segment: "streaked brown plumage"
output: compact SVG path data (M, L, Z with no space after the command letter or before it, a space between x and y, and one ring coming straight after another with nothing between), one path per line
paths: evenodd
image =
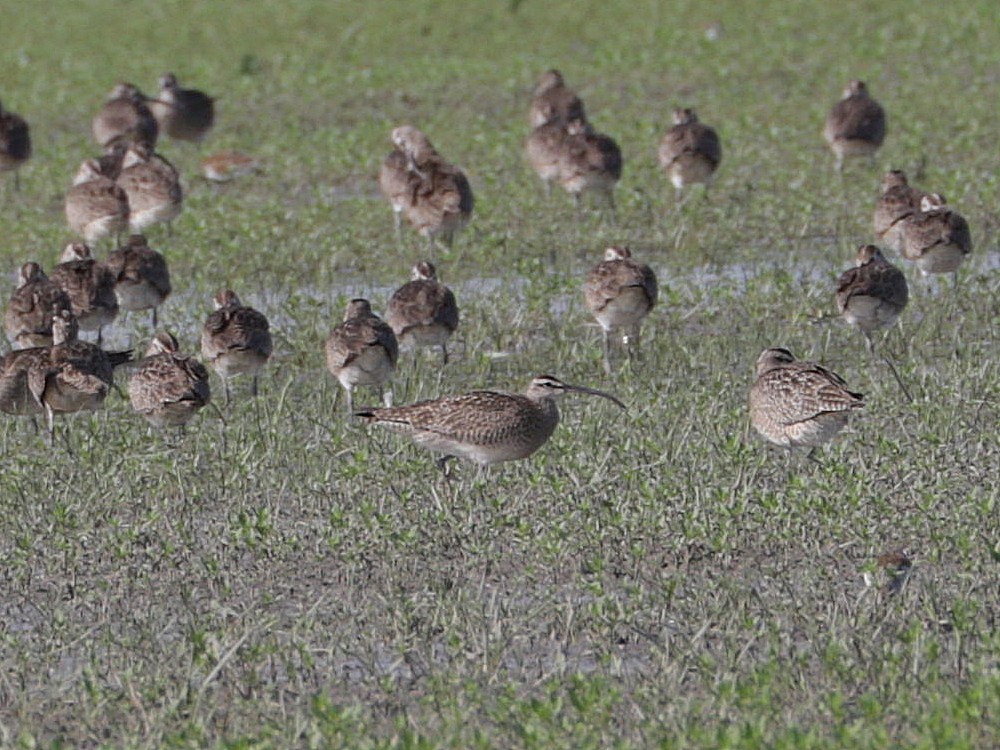
M121 170L115 181L127 194L130 209L129 226L131 232L140 233L153 224L166 222L168 226L181 212L183 205L183 193L178 172L170 162L146 146L135 144L128 147L121 165Z
M438 462L441 467L449 457L464 458L483 465L522 459L531 455L550 438L560 419L555 399L567 392L588 393L606 398L624 409L624 404L610 394L586 387L569 385L551 376L543 375L533 378L524 395L492 391L479 391L418 402L410 405L361 411L356 415L371 423L384 426L409 437L420 447L445 454Z
M955 273L973 248L970 230L965 218L946 205L945 199L940 194L932 193L922 197L920 211L907 218L901 229L901 254L905 259L915 262L922 274Z
M393 212L394 227L398 236L400 232L402 215L413 200L413 195L419 184L419 177L411 173L406 155L400 149L394 149L385 158L380 166L379 179L379 188L384 198L389 202Z
M0 411L14 415L33 415L43 412L43 407L37 396L29 389L29 373L32 368L48 361L49 355L48 346L16 350L9 352L0 359Z
M95 117L92 123L93 136L99 145L105 147L115 141L144 143L151 147L155 145L159 130L155 117L147 105L147 97L132 83L119 83L113 88L101 110Z
M105 264L92 257L91 250L86 244L75 242L67 245L61 256L60 263L51 270L50 279L65 291L70 301L72 311L81 330L94 330L98 332L97 343L101 343L103 326L110 325L118 315L119 304L115 292L115 277Z
M867 157L874 160L874 155L883 142L886 134L886 120L883 108L870 96L865 82L854 79L848 82L843 94L843 98L834 105L827 117L824 129L824 137L834 154L836 169L841 171L845 157Z
M873 216L873 227L876 238L887 247L896 252L901 252L902 240L902 228L907 218L920 211L920 204L925 192L910 186L904 172L900 170L891 170L883 176L880 195Z
M661 167L670 179L679 198L684 187L697 183L711 185L712 179L721 159L722 154L720 142L715 130L699 121L694 111L688 108L676 108L673 112L673 125L663 136L658 151L658 160Z
M590 123L580 119L570 121L567 125L565 142L560 154L559 179L564 189L571 194L579 206L581 193L592 191L602 196L613 209L614 205L613 190L621 176L623 164L620 149L611 137L596 132Z
M209 373L203 364L193 357L180 354L178 341L170 332L162 331L155 335L143 360L139 363L128 382L129 399L133 409L144 416L155 427L182 427L192 419L195 413L210 402Z
M215 99L196 89L180 88L174 73L165 73L159 80L160 89L156 100L150 103L150 108L159 126L160 132L174 139L195 142L203 140L214 124L214 103Z
M19 170L31 156L32 150L29 125L21 115L5 110L0 102L0 172L13 171L15 190L20 189Z
M835 296L835 300L838 312L849 324L858 327L864 335L870 350L874 352L874 343L871 334L877 330L890 327L896 322L908 302L908 289L905 276L902 271L887 261L875 245L864 245L859 248L856 258L856 266L844 272L839 278Z
M141 234L133 234L129 238L124 247L112 251L107 257L106 266L113 276L115 281L114 289L120 308L130 312L152 309L152 328L158 325L158 308L170 294L172 290L168 267L163 255L149 247L145 236Z
M249 155L239 151L227 149L215 153L206 157L201 164L202 175L210 181L218 183L228 182L260 170L260 161Z
M564 123L574 119L586 120L584 103L575 92L566 85L560 71L552 69L542 74L534 90L529 113L529 122L532 128L537 128L555 118Z
M101 174L98 160L90 159L82 163L65 198L65 212L68 224L72 231L83 238L87 244L95 245L103 238L110 235L116 236L127 229L129 220L129 201L127 193L110 179Z
M412 280L395 291L388 302L386 321L393 331L401 347L441 346L443 365L448 362L447 342L458 326L459 313L455 297L452 291L438 281L434 265L427 261L420 261L412 268Z
M392 377L398 358L398 343L391 327L372 312L370 304L366 299L354 299L349 302L342 323L333 329L326 342L325 349L327 368L339 381L347 393L347 405L349 413L353 413L353 389L358 386L375 386L382 397L383 386Z
M784 447L806 446L814 448L830 440L847 425L850 413L864 406L864 395L847 390L846 382L838 375L816 363L798 360L785 348L769 348L762 352L756 363L756 379L749 391L749 407L751 423L760 435L773 444Z
M4 325L9 340L15 349L48 346L52 345L52 327L53 317L61 311L71 311L71 302L65 291L47 277L38 263L29 261L20 268L18 285L11 298L4 315Z
M624 341L630 348L634 341L637 345L641 323L657 302L658 286L655 274L648 265L634 261L628 248L615 246L605 250L604 260L596 265L588 274L583 286L586 305L602 328L605 367L610 369L611 331L625 330Z
M235 375L247 373L252 375L252 395L257 396L259 373L270 357L273 347L269 324L265 316L251 307L243 305L233 291L228 289L219 292L214 299L215 311L208 316L203 327L201 342L202 356L223 381L226 405L229 404L230 394L228 380Z
M546 195L550 194L552 182L559 179L561 174L560 166L568 137L566 130L567 121L557 114L551 105L545 104L540 111L548 116L541 124L534 128L525 141L525 153L529 162L542 181L545 188Z

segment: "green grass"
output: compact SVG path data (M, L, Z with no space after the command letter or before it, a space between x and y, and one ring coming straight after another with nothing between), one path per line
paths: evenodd
M51 267L68 238L61 198L79 161L95 153L88 122L118 79L151 89L163 71L220 97L218 127L202 150L164 142L162 150L184 170L188 201L172 237L153 229L149 240L169 258L176 292L160 315L190 351L217 288L229 286L272 318L277 348L256 403L239 382L232 407L199 415L183 439L152 433L117 394L100 414L63 419L65 437L50 451L25 420L0 420L0 745L17 747L686 748L989 748L999 744L1000 483L996 105L1000 11L989 1L914 8L909 4L759 3L384 3L158 3L154 8L97 0L5 13L0 102L31 121L36 152L17 194L0 182L0 269L35 259ZM555 437L530 460L480 473L460 464L446 482L427 455L401 439L348 423L319 347L352 295L368 295L379 310L426 248L415 236L398 245L374 180L392 125L413 122L469 174L477 197L475 220L450 251L431 254L463 308L454 361L442 370L432 355L404 355L394 386L397 403L485 386L519 390L538 372L613 391L631 407L625 414L599 399L566 398ZM911 305L884 344L915 400L909 403L885 365L870 362L861 335L830 319L832 284L868 236L880 171L893 165L948 197L971 222L976 247L961 275L961 294L912 283ZM596 125L619 140L626 162L616 224L594 212L577 221L567 196L546 199L521 154L529 93L538 72L556 65L580 92ZM745 398L757 354L773 344L824 362L869 396L867 409L816 463L769 448L747 432ZM607 378L578 284L609 243L626 243L656 270L664 294L644 329L644 358ZM684 104L720 131L725 156L713 191L678 208L654 158L671 107ZM822 119L847 79L860 75L889 112L889 135L876 170L854 163L837 179L820 137ZM230 146L261 157L265 173L215 191L194 174L202 154ZM896 593L877 555L908 549L914 569ZM110 344L144 347L149 327L133 318L109 331ZM724 36L710 43L703 29L721 19Z

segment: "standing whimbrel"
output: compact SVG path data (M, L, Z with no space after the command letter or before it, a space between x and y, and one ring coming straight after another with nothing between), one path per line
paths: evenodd
M159 129L155 117L147 105L148 98L132 83L119 83L113 88L101 110L95 117L92 123L92 130L95 139L100 146L105 147L116 141L128 143L139 142L154 147L159 133Z
M650 266L631 259L631 252L625 247L612 247L605 250L604 260L595 266L589 273L583 287L586 305L602 327L605 370L611 371L611 334L613 330L625 329L623 341L631 353L633 346L638 344L640 326L643 319L655 305L658 297L658 286L656 277Z
M867 157L874 163L875 153L882 144L886 133L886 120L883 108L869 95L866 84L860 80L854 79L848 82L843 94L843 98L834 105L827 117L823 133L825 138L835 157L836 171L841 171L844 159L848 157Z
M115 292L115 277L105 264L92 257L91 249L86 244L75 242L67 245L60 258L60 263L51 270L50 279L65 291L69 299L80 330L97 331L97 343L101 344L103 327L112 323L118 315L119 305Z
M922 197L920 211L907 218L903 223L901 231L902 240L901 253L905 259L915 262L923 275L946 273L951 273L957 277L958 268L972 249L972 241L969 226L963 216L947 207L944 197L935 192Z
M89 159L82 163L65 198L65 212L69 228L91 245L96 245L98 241L109 235L116 237L127 229L129 221L129 202L127 193L113 181L100 172L100 163L94 159Z
M550 195L552 182L559 179L561 175L561 163L567 140L567 120L549 104L542 104L539 113L547 118L531 131L525 142L525 153L530 164L543 182L546 196Z
M579 209L582 193L592 191L602 196L612 210L614 210L613 190L621 176L623 167L622 154L616 142L609 136L596 132L590 123L582 119L575 119L568 122L559 164L559 179L564 189L572 195Z
M214 124L214 99L199 90L180 88L174 73L166 73L159 80L160 89L157 100L150 102L150 108L158 124L160 132L173 139L198 142L204 139Z
M658 160L661 167L670 179L676 191L676 198L679 200L685 187L692 184L701 183L710 186L715 172L721 160L722 153L719 139L714 129L700 122L693 109L687 108L676 108L673 112L673 125L664 135L658 148Z
M898 253L902 250L902 232L906 219L920 211L921 201L925 193L921 190L910 186L904 172L900 170L891 170L883 176L880 195L873 214L873 227L876 239L890 249Z
M773 444L784 447L806 446L814 448L830 440L847 425L850 412L864 406L864 395L847 390L846 382L838 375L816 363L797 360L789 350L782 348L767 348L760 354L756 366L756 379L749 391L749 407L751 423L760 435Z
M18 285L11 298L4 315L4 324L7 335L14 349L49 346L53 343L52 333L53 317L63 311L71 311L71 302L65 291L46 276L39 264L35 262L27 262L20 268Z
M133 144L128 147L121 163L121 170L114 182L127 193L130 210L129 227L131 232L140 233L153 224L166 222L170 231L171 222L181 213L183 205L183 193L178 172L172 164L149 147L142 144Z
M588 393L606 398L624 409L624 404L612 395L595 389L567 384L551 376L541 374L532 380L523 396L495 391L478 391L419 402L405 406L361 411L356 415L369 422L384 426L410 437L418 446L445 454L437 463L443 468L448 457L461 457L483 465L526 458L540 448L553 433L560 418L555 399L567 392Z
M19 172L20 167L30 158L32 151L29 126L25 120L17 114L4 110L0 103L0 172L13 171L15 191L20 189Z
M573 119L586 120L584 103L576 93L566 85L561 72L555 69L551 69L542 74L534 90L529 113L529 122L532 128L537 128L557 117L563 123Z
M874 342L871 335L873 331L890 327L896 322L908 301L908 288L904 273L885 259L880 249L873 245L864 245L859 248L856 258L856 267L846 271L839 277L835 298L838 311L849 324L858 327L865 336L870 352L874 353Z
M272 352L272 339L267 319L264 315L251 307L243 305L233 290L226 289L218 293L213 300L215 309L207 318L202 331L201 343L202 355L223 381L226 406L230 399L229 379L235 375L247 373L252 375L251 394L257 396L259 373L268 360Z
M398 343L391 327L373 313L369 301L360 298L349 301L342 323L333 329L325 344L325 351L327 368L338 380L346 391L348 412L353 414L353 389L358 386L373 386L378 388L381 399L383 384L390 379L395 369L398 358Z
M172 291L168 267L163 255L149 247L146 238L141 234L133 234L129 238L124 247L112 251L107 257L106 266L115 279L114 289L120 308L130 312L152 309L152 326L155 330L158 323L158 308Z
M412 280L395 291L389 301L386 314L387 322L394 332L401 347L408 348L423 346L440 346L443 365L448 363L447 342L458 326L459 313L455 297L452 291L438 281L434 265L427 261L420 261L412 268Z
M182 427L190 421L197 411L208 404L210 400L209 374L206 368L195 358L180 354L177 339L169 332L161 331L154 336L144 358L138 365L129 380L128 387L129 398L133 409L144 416L155 427L177 426Z

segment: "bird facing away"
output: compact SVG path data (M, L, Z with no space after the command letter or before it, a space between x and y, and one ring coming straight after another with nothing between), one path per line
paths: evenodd
M578 119L567 122L566 137L560 156L559 179L564 189L572 195L579 208L582 193L592 191L602 196L609 206L614 209L613 189L622 175L623 160L619 147L611 137L597 133L588 121Z
M905 274L885 259L880 249L873 245L864 245L859 248L856 258L856 266L844 272L839 278L835 295L835 300L838 312L849 324L858 327L865 336L870 352L874 353L874 342L871 335L874 331L890 327L897 321L908 301L908 290Z
M550 195L552 182L559 179L561 175L561 162L568 138L566 130L568 121L558 114L552 104L544 103L540 107L540 113L546 116L545 120L531 131L525 142L525 152L527 159L542 181L545 189L546 196Z
M260 162L256 158L239 151L226 149L205 157L201 163L202 174L208 180L215 183L225 183L253 173L260 169Z
M763 438L776 445L784 447L806 446L814 448L830 440L847 425L850 412L864 406L863 395L848 390L845 381L838 375L816 363L798 360L785 348L767 348L760 354L756 366L756 379L749 391L749 411L752 425Z
M845 157L867 157L874 163L875 153L882 144L886 133L886 122L884 110L869 94L865 82L854 79L848 82L843 94L843 98L834 105L827 117L824 129L824 137L833 152L837 171L841 171Z
M53 344L48 350L48 359L36 363L29 372L29 389L45 411L50 441L53 433L55 414L99 409L113 384L113 368L130 361L131 351L107 352L95 345L78 339L76 320L70 312L63 311L53 320Z
M49 359L49 347L33 347L9 352L0 359L0 411L13 415L33 415L43 412L42 404L29 388L29 373L33 367L37 367Z
M159 80L160 89L156 100L150 103L150 108L158 124L160 131L173 139L195 142L202 142L214 124L214 105L215 99L198 90L180 88L174 73L165 73Z
M95 117L92 123L93 136L100 146L105 147L115 141L144 143L152 148L156 142L159 131L156 119L147 105L147 97L132 83L119 83L113 88L101 110Z
M697 183L701 183L710 186L715 172L721 160L722 153L719 139L714 129L700 122L692 108L676 108L673 112L673 125L663 136L658 151L658 162L673 184L678 200L686 186Z
M630 349L633 341L637 344L641 322L655 306L658 295L658 286L655 274L648 265L634 261L628 248L615 246L605 250L604 260L596 265L588 274L583 286L586 305L602 328L605 368L610 370L611 344L612 331L625 330L623 341Z
M129 399L133 409L144 416L154 427L184 427L198 411L210 402L209 374L203 364L193 357L180 354L177 339L169 332L161 331L154 336L143 360L139 363L128 382Z
M395 171L394 176L380 174L380 185L397 214L402 213L417 232L432 242L440 240L446 245L450 245L456 232L467 224L473 211L474 201L470 184L462 171L449 163L436 151L425 134L410 125L403 125L392 130L392 141L405 160L407 188L401 191L402 179L397 170L401 162L398 156L387 157L383 167Z
M925 194L922 190L910 186L904 172L900 170L893 170L884 174L881 185L881 194L877 202L873 217L873 227L876 238L884 245L897 253L902 251L902 230L906 219L920 211L921 200Z
M30 134L30 129L26 121L19 115L4 109L0 102L0 172L13 171L15 190L20 190L19 171L20 167L31 157L32 149Z
M9 340L14 349L48 346L53 344L52 329L54 317L62 311L71 312L71 302L65 291L45 274L37 262L27 262L20 267L18 285L11 298L4 315L4 325Z
M379 390L380 398L384 398L383 385L392 377L398 358L398 343L391 327L373 313L369 302L364 299L354 299L349 302L342 323L333 329L325 344L325 351L327 368L338 380L346 391L348 412L353 414L353 389L358 386L374 386Z
M944 197L935 192L922 197L920 211L906 219L901 230L902 240L901 254L905 259L915 262L923 275L946 273L955 274L967 255L972 251L972 241L969 226L963 216L947 207Z
M478 391L418 402L407 406L365 410L356 414L365 421L386 427L408 436L419 446L445 455L437 462L442 469L448 457L459 457L484 465L527 458L542 446L553 433L560 418L556 403L558 397L568 392L578 392L601 396L624 408L624 404L609 393L585 387L566 384L552 376L541 375L533 378L524 395L492 391Z
M149 247L145 236L141 234L133 234L129 238L124 247L112 251L107 258L106 265L115 280L114 289L120 308L129 312L137 312L149 309L152 313L151 325L154 329L158 323L158 308L170 294L172 290L168 267L163 255Z
M228 380L234 376L246 373L252 375L252 395L257 396L259 373L268 360L272 352L272 339L267 319L264 315L251 307L243 305L233 291L226 289L218 293L214 299L215 311L208 316L203 327L201 342L202 355L223 381L226 405L229 405L230 395Z
M140 233L153 224L165 222L169 225L181 212L183 205L183 193L178 172L171 163L148 147L140 144L133 144L128 147L121 164L121 170L114 182L127 193L130 210L129 227L131 232Z
M406 349L424 346L440 346L443 365L448 363L447 342L458 326L459 313L455 297L452 291L438 281L435 266L427 261L420 261L412 268L412 280L395 291L388 302L386 321L392 329L401 347Z
M542 74L534 90L529 113L529 122L532 128L537 128L556 118L563 123L574 119L585 120L586 116L584 104L577 94L565 84L564 78L559 70L551 69Z
M106 236L112 235L116 237L129 226L129 201L127 193L113 181L102 174L97 160L89 159L82 163L65 198L65 213L69 227L76 234L82 237L87 244L95 245Z
M80 330L94 330L98 331L97 344L102 342L102 328L112 323L117 316L119 305L115 292L115 277L105 264L92 257L91 250L86 244L75 242L67 245L60 258L61 263L52 269L50 279L65 291L69 299Z

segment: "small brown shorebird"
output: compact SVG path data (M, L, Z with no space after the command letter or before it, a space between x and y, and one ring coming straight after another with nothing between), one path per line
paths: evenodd
M835 300L838 312L849 324L858 327L864 335L870 352L874 355L874 342L872 336L874 331L890 327L897 321L908 301L908 290L905 274L885 259L880 249L873 245L864 245L859 248L856 258L856 266L844 272L839 278L835 295Z
M834 105L826 119L823 135L835 157L835 164L837 171L841 171L845 157L867 157L874 163L875 154L884 141L886 130L886 120L884 111L880 104L870 96L865 83L857 78L848 82L843 94L843 98Z
M967 221L958 213L947 206L944 197L937 193L932 193L922 197L920 211L907 218L904 222L901 230L902 242L901 253L904 258L915 263L923 275L950 273L957 279L957 272L965 258L972 250L973 246L970 230Z
M392 130L392 141L403 158L390 154L385 160L379 183L396 216L402 213L417 232L432 242L440 241L447 246L451 245L455 233L466 225L471 217L474 205L472 189L464 173L446 161L434 148L425 134L410 125L403 125ZM406 170L405 175L398 170L404 160ZM406 189L401 189L405 178Z
M129 222L129 202L127 193L113 181L101 173L98 160L88 159L81 165L65 198L65 212L68 225L73 232L82 237L87 244L94 246L103 238L110 235L116 238L127 229Z
M670 179L679 201L685 187L698 183L710 186L722 156L721 144L715 130L699 121L695 111L689 108L676 108L673 112L673 125L664 135L658 148L658 160L661 167Z
M424 346L440 346L443 365L448 363L447 342L458 326L459 313L455 297L452 291L438 281L435 266L428 261L420 261L412 268L412 280L395 291L389 301L386 314L387 322L393 331L401 348L407 349Z
M202 142L214 124L214 99L200 90L181 88L174 73L165 73L159 80L159 91L157 100L150 102L150 108L158 124L160 132L173 139L194 142Z
M230 400L229 378L246 373L252 376L251 394L257 397L259 373L270 357L273 348L271 335L267 318L252 307L244 306L233 290L226 289L219 292L214 299L215 311L208 316L203 327L201 341L202 356L219 376L223 383L226 406Z
M906 175L902 170L891 170L882 177L881 194L876 204L873 216L873 228L877 240L898 254L902 248L902 229L907 219L919 211L924 192L909 185Z
M613 331L624 330L623 342L631 355L632 348L638 344L641 323L655 305L658 297L658 286L655 274L648 265L634 261L628 248L615 246L605 250L604 260L596 265L588 274L583 286L586 305L602 328L604 362L607 372L611 370L611 337Z
M163 255L149 247L145 236L141 234L132 234L123 248L112 251L107 257L106 266L115 279L114 291L121 309L130 312L152 310L151 325L155 329L158 323L158 308L170 294L172 290L168 267Z
M12 171L14 175L14 190L20 190L19 170L32 155L32 147L29 126L22 116L6 110L0 105L0 172Z
M115 277L105 264L93 258L90 247L83 243L75 242L67 245L60 258L60 263L51 270L50 279L65 291L69 299L80 330L97 331L97 344L102 343L102 328L112 323L118 315L119 305L115 292Z
M556 398L568 392L580 392L604 397L624 409L624 404L612 395L595 389L567 384L551 376L541 375L534 378L523 395L492 391L478 391L419 402L405 406L360 411L356 415L371 423L384 426L409 437L419 446L445 455L437 463L442 469L449 457L464 458L482 465L487 465L526 458L540 448L554 432L559 420Z
M864 406L864 395L847 390L846 382L838 375L816 363L797 360L789 350L782 348L767 348L760 354L756 366L756 378L749 392L749 411L752 425L763 438L776 445L790 448L802 446L811 447L810 457L815 448L831 439L846 426L851 412Z
M209 374L206 368L194 357L180 354L178 341L170 332L160 331L153 338L146 352L145 358L138 364L128 382L129 399L133 409L144 417L155 427L182 427L187 424L199 410L210 402Z
M0 411L13 415L35 415L43 412L42 404L29 388L29 371L48 361L49 355L48 346L13 350L0 358Z
M54 316L63 310L71 312L71 302L65 291L45 274L37 262L27 262L20 268L18 285L11 298L4 315L4 324L7 335L14 349L48 346L52 345L52 326Z
M398 358L398 343L391 327L372 312L370 304L367 300L359 298L349 301L342 323L333 329L325 344L326 367L338 380L346 391L348 413L353 413L353 389L358 386L372 386L377 388L381 398L388 398L391 404L391 394L383 394L383 387L389 380L394 372Z
M566 137L561 150L559 166L559 179L563 188L572 195L579 209L581 202L581 195L587 191L601 195L613 212L615 207L613 191L622 174L623 162L620 149L611 137L596 132L591 124L585 120L577 119L567 122Z
M550 121L555 117L564 123L574 119L586 120L585 105L578 95L566 85L560 70L550 69L542 74L534 90L529 113L529 122L532 128L537 128Z
M145 143L152 147L156 142L159 130L155 117L147 105L148 99L133 83L119 83L113 88L100 112L96 115L92 123L93 136L100 146L105 147L116 141Z
M201 163L202 175L208 180L214 183L226 183L260 170L260 163L258 159L239 151L229 149L217 152L204 158Z
M127 149L121 164L121 168L115 182L127 195L130 209L129 218L129 230L134 233L140 233L153 224L166 223L170 232L172 222L180 213L183 206L183 193L178 172L171 163L148 147L141 144L132 144Z

